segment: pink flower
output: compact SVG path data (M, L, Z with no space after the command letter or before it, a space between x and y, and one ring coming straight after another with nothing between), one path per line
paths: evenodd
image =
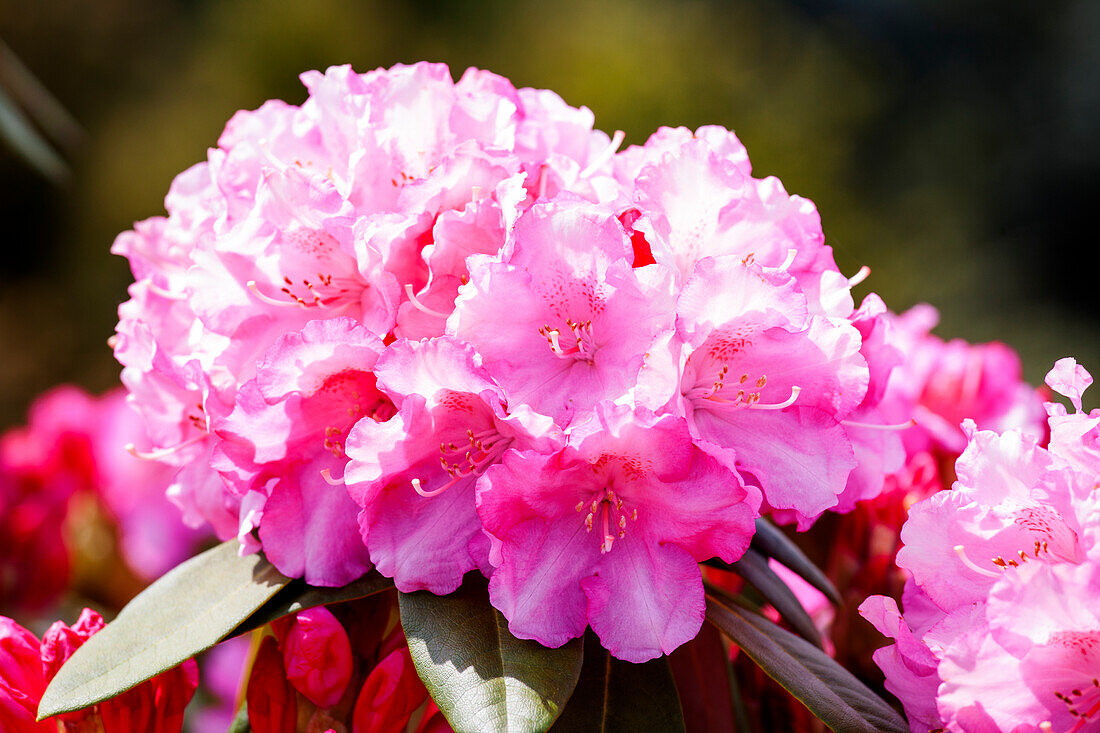
M900 538L906 544L898 553L897 564L913 573L916 582L945 611L984 599L1004 570L1024 562L1077 563L1085 560L1079 537L1081 529L1069 500L1068 486L1060 466L1029 438L1014 430L1001 435L986 431L976 431L971 423L964 425L971 442L956 464L959 480L951 491L937 493L913 506Z
M652 348L638 389L649 405L687 416L694 437L705 450L733 451L738 469L759 483L768 506L793 512L804 529L819 513L835 505L855 463L851 444L840 422L864 399L869 377L858 331L847 323L809 314L806 301L794 279L783 270L761 267L750 260L727 256L700 259L678 297L675 334L666 337L667 346Z
M478 478L510 448L552 451L558 431L550 420L519 403L509 415L504 392L477 363L474 350L451 337L418 343L401 340L391 345L379 361L375 372L382 390L401 406L398 415L386 422L359 421L348 437L346 449L351 460L343 476L351 496L363 509L358 518L363 539L379 572L394 579L399 590L406 592L423 588L442 595L456 590L466 572L479 566L487 568L487 547L475 509L474 490Z
M622 398L633 386L647 347L657 333L671 325L671 293L658 270L635 271L630 264L632 245L618 221L604 209L574 200L561 199L532 206L515 222L509 251L501 259L471 258L471 281L460 288L455 310L448 322L448 331L475 347L492 377L502 385L511 402L521 402L565 425L588 414L599 400Z
M753 179L744 149L731 132L707 126L696 137L682 134L688 132L663 130L651 138L644 148L655 148L652 154L641 152L644 163L633 180L634 200L643 217L636 226L643 230L657 262L678 271L682 282L690 278L696 262L705 257L734 256L738 258L753 258L763 266L788 270L806 295L812 312L847 318L853 307L848 279L841 275L833 260L831 248L825 245L819 216L813 202L787 193L777 178ZM622 155L632 157L639 154L630 149Z
M748 547L759 498L757 493L717 460L693 447L684 419L601 402L592 420L573 429L568 448L553 454L511 451L486 472L478 487L478 514L494 541L490 600L508 619L512 633L555 648L580 635L589 623L607 649L620 658L637 663L669 652L695 636L703 620L703 591L698 560L716 556L732 562Z
M903 702L914 730L923 725L955 731L1092 731L1100 721L1100 684L1095 683L1100 662L1100 618L1094 609L1100 588L1096 478L1100 455L1081 447L1082 423L1098 420L1079 413L1070 417L1060 405L1048 405L1053 439L1048 451L1018 428L1001 433L977 430L972 420L962 424L968 445L956 464L958 480L950 491L942 491L913 506L901 537L906 544L898 554L898 564L914 573L906 592L904 618L888 599L871 598L860 611L897 644L874 655L887 677L887 685ZM1090 377L1070 360L1062 360L1047 378L1052 386L1065 392L1077 406Z
M371 567L355 523L355 506L343 488L323 475L341 475L348 458L344 455L344 439L359 418L386 419L393 414L393 404L377 388L372 369L383 347L380 338L350 319L341 318L309 322L302 331L282 336L258 367L255 379L241 386L234 411L216 426L221 442L215 466L238 494L260 498L263 504L258 533L267 558L286 575L305 578L310 584L340 586L362 575ZM255 522L253 514L241 517Z

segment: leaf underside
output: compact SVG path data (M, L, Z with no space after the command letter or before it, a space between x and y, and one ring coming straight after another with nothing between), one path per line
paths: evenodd
M839 606L843 604L839 591L818 567L777 527L768 520L762 517L756 520L756 531L751 542L751 548L768 558L773 558L798 575L824 594L835 605Z
M665 656L638 665L613 658L602 646L597 636L589 630L584 639L584 664L576 689L551 733L612 733L620 731L646 731L652 733L682 733L685 729L681 706L668 660Z
M558 717L577 684L583 660L583 646L579 638L553 650L534 641L517 639L509 632L506 619L489 604L486 581L478 573L471 573L462 587L450 596L437 596L425 591L399 594L401 621L417 671L443 714L457 733L472 731L493 731L519 733L547 731Z
M720 592L711 592L707 598L706 618L733 641L759 666L834 731L907 733L909 727L897 712L825 653L805 640L779 627L760 615L741 607L731 598Z

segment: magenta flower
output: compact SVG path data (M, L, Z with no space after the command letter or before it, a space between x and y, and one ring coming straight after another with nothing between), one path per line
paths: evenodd
M634 199L642 217L636 226L644 232L656 261L678 272L682 283L690 278L696 262L705 257L731 256L754 259L763 266L784 268L794 277L813 311L847 319L853 308L849 280L840 273L834 261L831 247L825 245L819 215L812 201L787 194L778 178L754 179L743 147L733 134L716 127L706 127L695 138L683 131L663 131L652 137L641 151L642 164L633 181ZM622 154L635 159L640 155L632 149ZM653 153L645 153L652 145Z
M471 258L471 281L460 289L455 311L448 322L448 331L477 348L487 370L504 388L511 402L523 403L563 424L584 418L600 400L620 398L632 389L646 349L658 332L671 326L671 293L662 272L656 269L636 271L631 267L632 244L617 219L604 209L568 198L534 205L516 220L509 249L500 259Z
M557 447L559 431L550 420L519 404L510 415L503 391L477 363L474 349L448 337L418 343L399 340L391 345L375 367L380 388L401 406L398 414L387 422L360 421L348 437L346 448L350 461L344 475L350 496L363 508L358 518L362 536L375 566L404 592L423 588L442 595L457 589L465 572L478 567L488 568L486 542L475 510L474 489L479 477L511 448L549 451Z
M715 556L732 562L749 546L760 495L721 462L694 447L684 419L605 403L599 405L592 420L573 429L567 449L549 454L532 451L508 451L501 463L487 470L478 487L478 514L495 543L490 559L496 567L489 583L491 601L508 619L512 633L554 647L581 635L589 624L610 652L622 659L638 663L667 653L696 636L703 619L703 590L698 561Z
M263 502L258 534L267 558L288 577L304 577L310 584L336 586L350 582L371 568L355 523L355 506L342 487L326 476L340 476L347 462L343 444L353 425L362 418L384 420L393 415L393 404L377 388L372 369L383 347L380 338L348 318L309 322L301 332L287 334L274 345L258 368L256 377L239 390L235 410L216 425L221 441L215 463L223 478L253 510L241 518L256 524L257 503Z
M841 422L864 398L869 378L858 331L846 322L808 314L806 301L790 274L734 257L700 259L677 301L676 335L666 336L668 347L652 348L637 391L651 407L686 415L694 437L705 450L733 451L739 470L751 475L762 489L768 507L791 511L804 529L823 511L835 505L855 464L853 450Z
M914 505L900 536L905 545L898 553L897 565L912 572L917 583L944 611L985 599L991 587L1007 569L1026 562L1077 563L1085 560L1079 537L1081 529L1071 505L1067 478L1051 455L1017 430L1000 435L987 431L976 431L971 423L964 425L971 442L955 466L959 479L952 490L938 493Z

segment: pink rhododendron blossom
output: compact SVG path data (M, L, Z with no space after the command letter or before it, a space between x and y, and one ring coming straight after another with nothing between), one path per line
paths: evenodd
M521 404L509 415L505 393L476 362L475 350L448 336L428 342L394 342L375 369L380 388L400 405L400 413L388 422L359 421L347 439L346 449L351 460L343 476L351 496L363 509L358 518L364 541L378 570L395 580L398 589L407 592L423 588L443 595L457 589L465 572L487 565L487 550L474 502L474 488L480 476L510 449L552 451L558 430L551 421Z
M805 298L789 273L732 256L700 259L678 298L675 335L669 338L667 350L652 350L645 376L647 400L660 409L686 415L697 441L736 454L737 467L758 481L769 507L792 510L803 527L836 502L856 461L841 420L863 401L869 377L865 360L859 352L860 334L852 325L809 314Z
M142 420L127 404L122 389L97 397L69 385L46 392L32 404L27 426L10 430L0 440L0 566L5 569L0 587L0 607L37 608L55 599L69 581L70 550L64 528L75 500L99 499L97 505L117 524L120 548L127 565L140 576L153 579L190 555L204 535L184 525L179 510L165 496L175 469L133 457L128 451L149 448Z
M1048 449L1038 445L1035 438L1017 428L1000 433L978 430L971 420L962 425L968 444L956 464L958 480L951 490L939 492L913 506L901 537L906 544L898 554L898 565L913 572L902 617L890 599L870 598L860 611L897 644L877 652L875 659L886 674L888 688L902 700L914 731L931 727L954 731L1083 731L1100 729L1100 686L1096 682L1100 659L1100 617L1094 612L1100 587L1100 526L1094 489L1100 454L1084 449L1082 437L1100 422L1100 417L1080 413L1080 398L1091 379L1070 360L1062 360L1048 376L1048 385L1068 396L1078 412L1069 416L1061 405L1047 404L1052 439Z
M512 451L486 472L478 488L478 512L494 543L490 598L508 619L512 633L555 647L582 634L590 624L606 648L620 658L638 663L669 652L696 635L703 618L703 590L697 561L716 556L731 562L739 558L748 546L759 496L753 488L742 486L736 474L717 460L694 447L684 419L601 402L592 421L574 429L567 448L552 454Z
M355 506L343 488L325 477L342 474L345 463L344 440L359 418L386 419L393 414L393 403L378 390L372 369L383 347L379 337L349 318L310 321L303 330L281 337L258 366L255 378L241 387L234 411L217 424L217 433L222 439L215 464L228 484L240 494L265 495L258 535L269 560L286 575L303 577L314 585L340 586L360 576L371 566L355 525Z
M482 357L486 369L502 385L512 400L518 400L564 424L584 418L600 400L620 398L631 391L648 345L659 332L671 326L671 294L660 272L631 268L631 243L618 220L604 210L582 202L564 199L533 206L516 221L510 242L512 252L502 259L478 258L473 262L470 282L463 286L447 328L472 345Z

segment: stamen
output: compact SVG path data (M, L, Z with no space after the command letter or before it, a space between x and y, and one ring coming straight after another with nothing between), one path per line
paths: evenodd
M797 399L801 391L801 387L797 386L792 386L791 391L791 395L783 402L775 404L761 404L758 402L754 402L749 405L752 409L767 410L781 410L792 405Z
M953 549L965 566L977 573L984 576L996 579L1000 578L1001 574L979 567L969 559L965 553L965 549L963 545L956 545Z
M791 248L787 250L787 255L783 263L779 265L777 269L785 271L789 269L793 264L797 256L797 249Z
M618 129L614 134L608 146L595 158L588 165L579 175L580 178L587 178L612 158L625 139L625 133Z
M857 273L848 279L849 287L854 287L860 284L870 275L871 271L868 266L863 265Z
M270 297L262 293L258 288L256 281L250 280L246 282L246 287L261 301L271 305L282 307L289 307L296 306L304 308L308 308L305 302L300 299L289 301L278 300Z
M157 460L171 455L189 446L200 442L207 437L208 433L203 433L194 437L184 441L172 447L157 449L147 452L138 451L134 443L127 443L124 448L127 452L136 457L146 460Z
M173 300L184 300L187 298L186 294L180 293L174 293L162 287L149 280L148 287L150 291L163 298Z
M332 477L330 469L326 468L321 471L320 473L323 479L329 484L335 486L342 486L345 484L343 477L337 478Z
M450 315L433 309L427 306L420 301L414 293L411 284L405 282L404 290L409 300L415 308L427 314L446 320Z
M465 476L455 476L451 480L435 490L427 491L423 489L422 484L419 478L412 478L411 483L416 493L425 498L432 498L444 492Z
M911 419L903 423L891 424L882 424L853 421L844 419L839 422L846 427L855 427L875 430L892 431L898 431L907 429L916 425L915 420Z

